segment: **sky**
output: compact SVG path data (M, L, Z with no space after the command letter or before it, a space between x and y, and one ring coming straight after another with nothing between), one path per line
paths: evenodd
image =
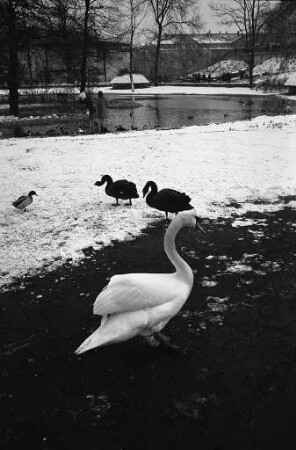
M204 30L206 32L210 30L212 31L210 32L216 32L223 31L225 30L225 26L221 25L209 6L210 0L199 0L199 5L203 21L205 23Z
M227 26L224 26L219 23L219 19L215 15L209 6L212 0L199 0L199 7L205 24L204 28L204 32L211 30L211 32L220 32L218 31L224 32L228 31L229 32L236 32L237 30L236 26L231 27ZM233 5L233 0L214 0L214 2L218 3L223 3ZM271 7L277 3L277 0L270 0Z

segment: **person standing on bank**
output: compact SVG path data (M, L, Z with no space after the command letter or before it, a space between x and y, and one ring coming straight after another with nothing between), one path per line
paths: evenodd
M99 91L98 94L97 102L96 106L98 131L100 133L104 133L106 130L105 125L105 121L107 114L107 103L102 91Z
M89 91L85 92L84 90L80 95L80 100L85 106L85 114L87 118L91 132L95 131L94 130L94 121L95 107L95 103Z

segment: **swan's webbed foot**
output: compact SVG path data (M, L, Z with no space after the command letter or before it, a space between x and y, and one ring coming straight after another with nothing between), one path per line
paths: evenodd
M154 333L154 335L153 335L158 342L171 349L183 353L181 354L187 355L187 351L181 347L177 345L172 343L170 338L167 336L161 333Z
M175 351L177 351L185 355L187 355L187 351L179 346L175 344L172 343L169 337L161 333L156 332L149 336L142 336L148 345L154 348L160 347L161 343L164 347L169 348Z
M160 345L160 341L155 338L154 335L150 335L152 336L143 336L144 339L148 345L155 348L159 346Z
M161 333L154 333L154 338L160 342L158 343L161 343L168 347L176 350L180 350L180 347L175 344L172 343L170 338L167 336Z

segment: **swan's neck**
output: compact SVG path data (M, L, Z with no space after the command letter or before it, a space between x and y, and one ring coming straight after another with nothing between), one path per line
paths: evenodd
M157 189L157 185L153 182L149 182L148 187L149 191L147 196L146 199L147 204L149 205L150 201L152 201L155 196L156 195L158 191Z
M153 182L149 182L149 186L148 184L150 191L148 195L151 197L154 197L157 193L158 192L157 187L157 185Z
M113 183L113 181L111 177L110 176L106 176L108 177L105 177L103 183L106 183L106 188L110 187Z
M181 226L177 225L173 225L172 222L166 232L164 239L164 249L168 257L176 269L176 275L178 276L186 282L192 284L193 282L193 273L190 267L182 258L177 251L175 245L175 239L177 235L181 228Z

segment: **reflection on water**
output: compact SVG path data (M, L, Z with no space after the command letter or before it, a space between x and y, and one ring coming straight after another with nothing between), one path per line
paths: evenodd
M109 98L108 129L112 130L115 126L120 126L126 129L178 128L183 126L194 125L199 125L249 119L261 115L275 115L292 113L296 113L296 103L291 101L273 96L264 97L228 96L190 95L166 95L159 96L135 97L133 101L125 96L113 100L111 96Z
M274 115L296 113L296 102L274 96L259 96L203 95L191 95L133 96L107 94L106 98L108 102L108 114L107 127L110 132L119 129L127 129L179 128L190 125L200 125L250 119L260 115ZM58 114L65 113L78 114L84 111L79 102L61 104L35 106L34 111L25 107L21 111L22 115L35 114L45 115L54 112Z

